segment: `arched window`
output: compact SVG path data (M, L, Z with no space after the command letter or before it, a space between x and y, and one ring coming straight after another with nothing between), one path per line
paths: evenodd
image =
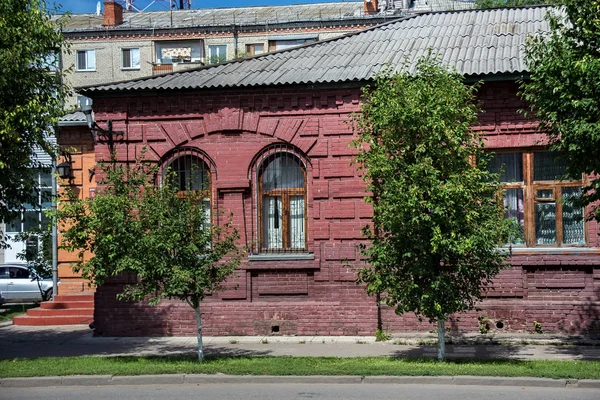
M288 151L275 151L266 156L258 169L259 196L260 247L262 252L275 251L306 251L306 170L301 160L295 155Z
M210 225L211 195L211 178L209 164L202 153L194 149L185 148L179 149L170 154L170 156L162 168L162 181L176 188L181 192L190 191L199 191L203 199L204 210L207 216L206 223L206 227Z

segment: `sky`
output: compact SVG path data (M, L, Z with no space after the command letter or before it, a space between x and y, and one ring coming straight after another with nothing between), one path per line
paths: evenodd
M204 0L192 0L192 8L213 8L255 6L293 4L319 3L323 2L344 1L342 0L220 0L211 2ZM61 6L59 13L70 11L72 13L95 13L98 0L53 0ZM150 5L147 11L169 10L169 0L155 0L153 5L153 0L134 0L133 4L138 8L143 9ZM102 4L104 0L99 0ZM177 0L177 4L180 2Z

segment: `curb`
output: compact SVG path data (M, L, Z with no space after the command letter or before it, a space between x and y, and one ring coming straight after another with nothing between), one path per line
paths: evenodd
M97 386L120 385L158 385L181 384L246 384L250 383L267 384L396 384L400 385L413 384L448 385L507 386L559 388L600 389L600 380L558 379L515 377L441 376L324 376L251 376L247 375L239 376L218 374L214 375L196 374L167 374L163 375L116 376L106 375L82 375L59 377L6 378L0 379L0 388L15 388L61 386Z

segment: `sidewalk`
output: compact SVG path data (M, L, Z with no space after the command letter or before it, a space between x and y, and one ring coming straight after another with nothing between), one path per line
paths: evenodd
M61 357L91 355L107 356L126 355L159 355L192 354L196 351L196 337L93 337L93 332L86 326L25 327L5 324L0 324L0 359L14 358ZM377 356L408 357L436 357L435 335L424 333L407 333L386 342L375 342L374 337L319 336L213 337L204 337L206 355L293 356L324 357L354 357ZM539 359L564 360L600 360L600 339L571 338L559 335L509 335L503 334L491 338L478 335L464 335L457 339L461 344L447 345L447 358L508 359L528 360ZM580 345L564 345L574 341Z

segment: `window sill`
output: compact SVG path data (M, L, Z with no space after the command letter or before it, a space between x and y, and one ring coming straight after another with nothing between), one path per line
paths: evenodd
M124 71L138 71L142 68L138 67L128 68L123 68L122 66L121 70Z
M271 261L294 260L314 260L314 254L310 253L270 253L268 254L252 254L248 256L248 261Z
M594 247L512 247L512 250L508 247L500 248L506 252L512 251L512 254L595 254L600 253L600 248Z
M96 69L76 69L75 73L76 72L96 72Z

